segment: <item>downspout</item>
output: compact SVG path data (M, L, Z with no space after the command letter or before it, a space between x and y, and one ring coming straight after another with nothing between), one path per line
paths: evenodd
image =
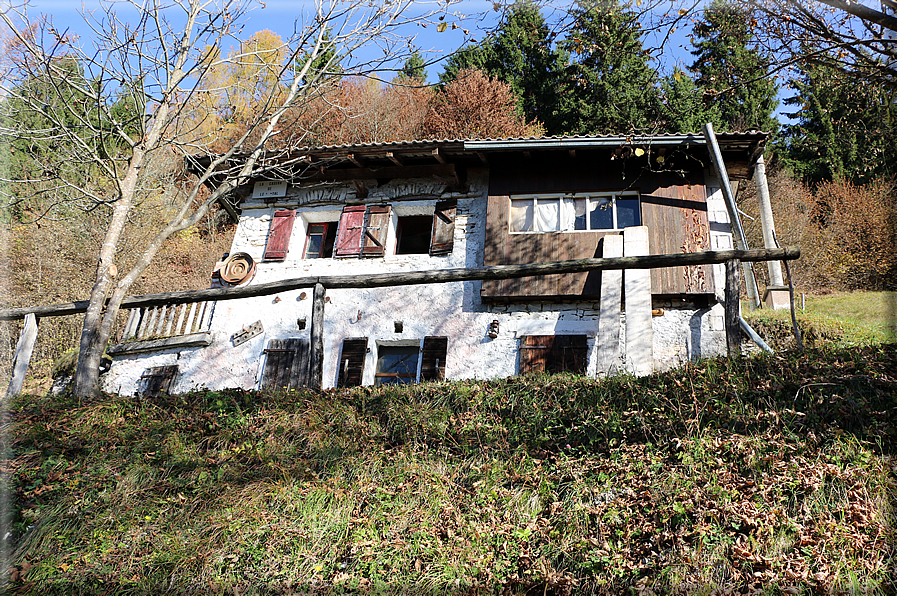
M708 122L703 127L703 132L709 149L715 172L720 183L729 217L735 232L735 240L736 248L746 250L748 245L739 214L731 188L730 182L712 124ZM746 288L751 309L758 309L760 305L756 282L751 264L746 262L742 262Z

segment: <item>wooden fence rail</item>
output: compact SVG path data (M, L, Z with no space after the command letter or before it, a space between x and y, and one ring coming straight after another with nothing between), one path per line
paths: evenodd
M733 260L756 262L774 260L794 260L800 257L800 248L787 248L715 251L628 257L594 258L521 265L505 265L409 272L336 276L319 276L298 278L235 288L214 288L127 297L122 303L121 308L150 307L211 300L220 301L265 296L296 289L311 288L320 283L325 289L366 288L466 281L507 279L550 274L576 273L597 270L647 269L724 263ZM38 317L63 316L86 312L88 300L71 303L0 310L0 321L22 319L28 314L34 314Z

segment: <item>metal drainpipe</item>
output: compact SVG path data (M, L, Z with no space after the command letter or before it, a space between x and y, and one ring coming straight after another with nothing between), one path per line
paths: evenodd
M730 182L712 124L708 122L703 127L703 132L707 142L714 168L722 190L730 220L734 228L736 247L746 251L748 247L746 238L731 188ZM742 262L746 287L750 305L752 309L759 308L760 304L757 292L757 286L751 264L746 262Z

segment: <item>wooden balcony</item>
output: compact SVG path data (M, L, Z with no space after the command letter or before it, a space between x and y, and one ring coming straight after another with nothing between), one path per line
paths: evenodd
M212 344L212 334L209 330L216 301L200 301L194 302L129 309L126 322L121 332L118 343L109 347L107 353L112 356L124 354L162 350L172 348L200 347Z

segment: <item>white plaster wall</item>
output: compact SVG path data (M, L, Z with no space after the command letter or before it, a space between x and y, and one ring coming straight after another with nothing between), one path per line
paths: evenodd
M369 349L364 369L364 384L373 384L379 345L419 345L425 336L448 336L446 377L451 379L504 377L518 373L518 339L524 335L586 334L589 347L588 375L596 375L597 355L594 345L598 324L598 302L483 304L480 300L480 282L459 282L446 284L328 291L325 318L323 386L334 387L343 339L367 336ZM396 215L432 214L435 201L454 197L458 202L453 253L444 256L394 255L395 221L387 242L387 256L380 258L302 259L307 222L337 221L343 204L331 202L354 199L354 187L300 190L272 205L251 201L245 205L230 252L247 252L259 263L252 284L315 275L343 275L481 266L484 252L487 184L485 172L469 172L469 193L437 195L438 185L425 181L394 181L382 187L371 187L367 202L390 202ZM104 380L106 391L135 394L140 375L149 367L176 364L180 367L172 392L183 392L200 388L258 388L264 363L263 350L270 339L309 337L311 320L311 288L257 298L218 302L212 320L213 345L205 348L192 348L116 358ZM652 317L656 367L663 370L688 359L725 353L725 338L722 329L722 308L718 304L709 309L665 308L663 316ZM260 263L273 211L279 208L294 207L300 204L285 262ZM234 348L230 336L256 321L262 321L264 333ZM491 321L499 320L500 334L493 340L486 335ZM625 324L621 317L621 362L625 362ZM402 333L395 332L395 321L402 321ZM427 197L421 200L402 200L404 196ZM710 205L712 222L719 216ZM299 321L305 319L306 329L300 329ZM709 201L717 202L718 189Z

